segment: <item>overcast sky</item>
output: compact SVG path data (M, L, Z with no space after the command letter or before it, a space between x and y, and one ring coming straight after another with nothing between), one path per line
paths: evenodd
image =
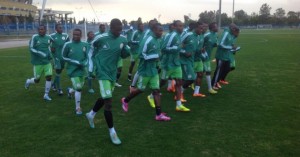
M160 20L162 23L174 21L172 20L176 19L183 20L183 15L191 15L191 19L197 19L200 12L207 10L218 10L219 4L219 0L146 0L90 0L97 14L95 15L90 6L88 0L47 0L46 8L51 8L54 10L75 11L74 12L73 16L75 16L77 20L81 19L85 17L89 20L95 19L97 21L96 15L100 22L108 22L113 18L126 19L128 22L132 20L137 20L140 16L144 22L154 18L158 18L159 15L161 15ZM276 9L281 7L286 10L286 14L289 11L300 11L300 0L235 0L235 10L243 10L250 14L254 12L258 13L260 6L264 3L269 4L272 8L271 13L274 13ZM222 12L226 12L230 17L232 14L232 4L233 0L222 0ZM42 0L35 0L32 2L40 8L41 8Z

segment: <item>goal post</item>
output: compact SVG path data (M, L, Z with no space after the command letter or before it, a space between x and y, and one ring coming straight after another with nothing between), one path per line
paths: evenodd
M272 28L272 24L258 24L257 26L257 30L271 30Z

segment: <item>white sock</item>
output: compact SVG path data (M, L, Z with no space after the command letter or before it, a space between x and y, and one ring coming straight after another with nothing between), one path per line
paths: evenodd
M181 106L181 100L177 100L176 103L176 104L178 107Z
M200 86L195 86L194 93L195 94L199 94L200 88Z
M116 133L115 129L114 128L114 127L110 128L109 129L110 134Z
M184 89L181 85L181 93L184 93Z
M76 109L80 108L81 94L81 92L77 91L75 91L75 99Z
M153 97L152 93L149 95L152 100L153 98Z
M172 80L168 80L168 87L166 88L170 89L172 85Z
M206 79L208 87L208 90L211 90L212 89L211 82L211 76L210 75L206 75Z
M132 81L131 87L132 85L134 87L136 84L138 80L139 75L138 72L136 72Z
M76 91L72 88L69 88L69 93L71 93L71 94L75 92Z
M93 109L88 113L93 117L95 116L97 112L94 112Z
M31 84L35 84L35 80L34 82L35 78L30 78L32 79L28 79L27 82L27 83Z
M51 84L51 81L46 81L45 86L45 94L48 94L50 90L52 82Z

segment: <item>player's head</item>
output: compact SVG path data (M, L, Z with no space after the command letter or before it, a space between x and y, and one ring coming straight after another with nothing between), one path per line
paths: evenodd
M201 22L196 22L194 30L194 32L198 35L202 34L204 32L203 27L203 23Z
M131 26L130 25L129 31L133 31L133 27Z
M46 26L44 25L39 25L38 29L38 33L39 35L44 36L46 33Z
M55 27L56 32L60 34L63 32L63 29L61 24L56 24Z
M203 22L203 31L206 32L207 32L208 28L208 24Z
M152 32L154 28L153 28L156 23L159 23L155 20L150 20L149 23L149 27Z
M189 24L189 31L193 31L195 28L196 26L197 28L197 22L193 21L192 20Z
M174 26L176 31L180 34L183 32L183 27L184 27L182 22L179 20L175 20L173 23Z
M173 23L171 23L171 25L170 23L168 27L170 32L172 32L175 28Z
M240 32L240 30L236 24L233 23L229 25L229 28L232 33L235 37L239 37L238 36Z
M115 18L111 20L110 24L110 28L111 32L115 37L119 37L122 32L122 23L119 19Z
M153 30L152 30L154 34L157 38L160 38L162 36L163 32L163 28L161 24L159 23L155 23L153 26Z
M213 32L218 32L218 26L216 22L213 22L209 24L209 30Z
M78 42L81 40L82 32L80 29L77 28L73 30L73 41Z
M137 24L137 29L142 32L144 31L144 24L140 22L140 23Z
M99 27L99 32L104 33L106 30L106 28L104 24L100 24Z
M92 40L94 37L94 32L93 31L89 31L87 34L87 36L88 40Z

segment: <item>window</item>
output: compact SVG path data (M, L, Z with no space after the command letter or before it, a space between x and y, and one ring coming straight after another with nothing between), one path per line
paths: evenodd
M8 8L4 7L1 7L0 9L2 10L6 10Z

